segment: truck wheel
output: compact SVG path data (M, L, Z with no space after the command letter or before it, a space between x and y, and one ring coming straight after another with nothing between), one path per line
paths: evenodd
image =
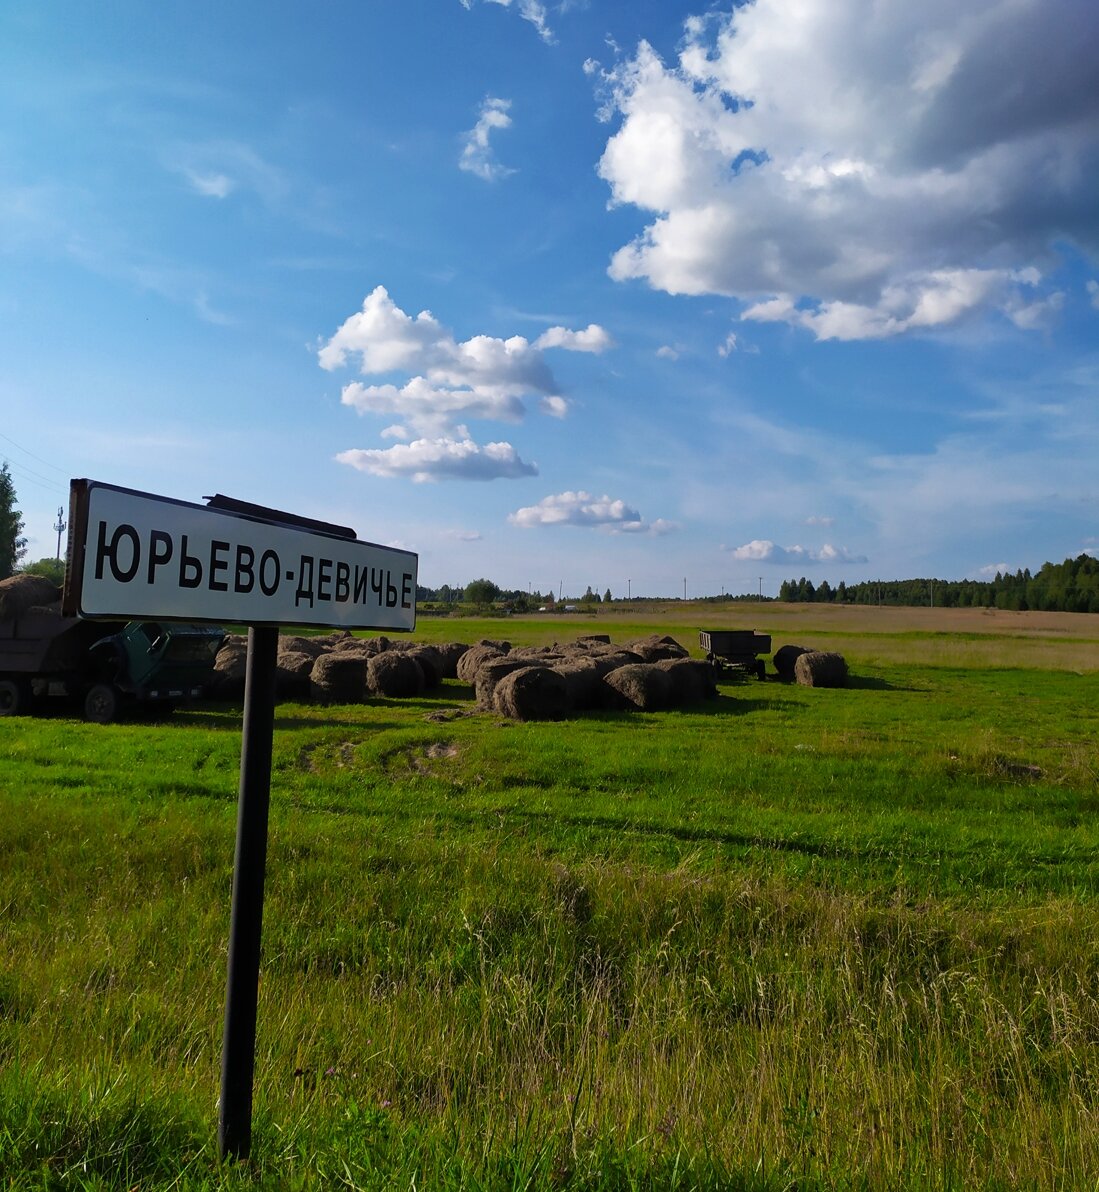
M88 691L84 703L84 717L87 721L100 724L106 724L111 722L116 718L119 707L119 694L115 687L106 683L97 683Z
M756 676L759 681L766 681L766 665L764 659L758 659L755 664L755 670Z
M17 680L0 680L0 716L7 716L25 714L29 700L28 692L24 685Z

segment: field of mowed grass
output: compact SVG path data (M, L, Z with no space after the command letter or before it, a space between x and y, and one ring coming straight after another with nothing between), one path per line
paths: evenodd
M853 678L846 690L819 690L727 677L718 700L691 710L650 714L598 713L559 723L515 723L473 710L470 688L449 681L436 696L345 706L279 705L276 724L252 1160L219 1165L215 1129L240 734L240 706L204 705L161 724L86 725L64 713L0 721L0 1185L20 1188L925 1189L1096 1187L1099 1153L1099 618L949 612L764 606L482 620L421 618L417 639L539 643L602 631L618 640L657 630L696 647L698 628L736 625L847 654Z

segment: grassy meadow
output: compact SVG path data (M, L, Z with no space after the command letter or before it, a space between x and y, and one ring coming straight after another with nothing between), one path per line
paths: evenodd
M619 640L657 630L697 649L697 629L736 626L847 655L853 681L838 691L727 677L716 702L676 713L594 713L562 723L513 723L473 710L471 690L454 681L429 698L327 707L283 703L277 711L251 1161L220 1166L215 1131L240 735L240 706L205 705L158 724L87 725L64 712L0 721L0 1184L14 1188L841 1189L1096 1188L1099 1167L1099 617L958 610L671 604L578 615L481 620L421 618L417 639L539 643L602 631Z

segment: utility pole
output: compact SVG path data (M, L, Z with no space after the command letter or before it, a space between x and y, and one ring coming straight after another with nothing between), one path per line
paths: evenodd
M688 578L684 577L683 582L683 598L685 602L687 598L687 579Z
M61 536L67 527L63 517L64 511L63 507L58 507L57 521L53 528L57 533L57 551L56 557L59 561L61 557Z
M759 578L759 602L762 603L762 575Z
M628 586L628 600L632 600L632 580L628 578L627 582Z

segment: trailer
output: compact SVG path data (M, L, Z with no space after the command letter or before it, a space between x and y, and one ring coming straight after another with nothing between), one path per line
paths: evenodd
M706 652L707 660L718 670L734 669L754 673L759 680L764 680L766 673L764 659L758 656L771 653L771 635L757 633L751 630L701 630L699 634L700 648Z
M85 720L108 724L129 707L146 704L168 712L178 700L199 697L213 676L214 661L225 636L221 627L153 622L92 621L64 616L50 608L34 608L0 623L0 716L30 713L38 700L54 697L80 701Z

